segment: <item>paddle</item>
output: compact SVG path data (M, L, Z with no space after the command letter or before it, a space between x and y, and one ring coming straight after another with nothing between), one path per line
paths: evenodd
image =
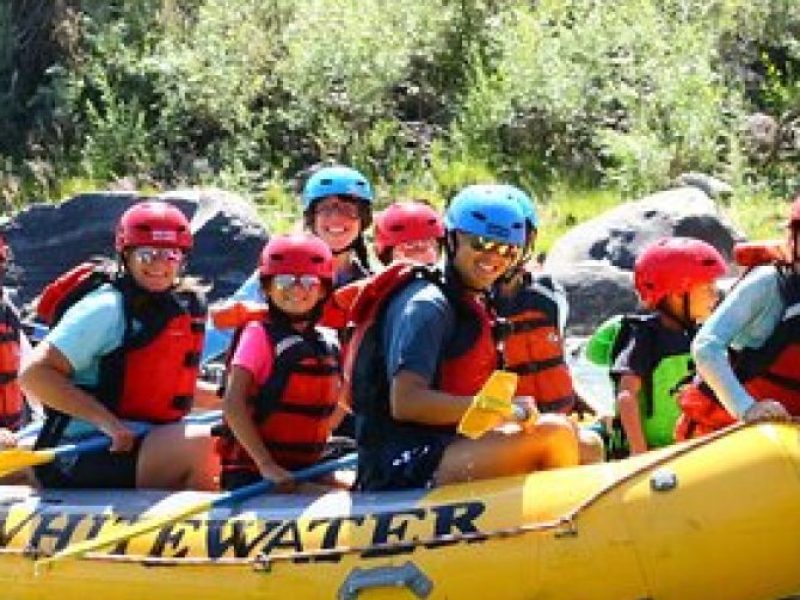
M531 420L520 407L513 404L512 400L516 392L518 376L514 373L500 370L495 370L475 396L471 405L464 414L458 426L458 432L471 439L477 439L498 425L498 417L508 418L513 416L520 421L526 421Z
M34 450L19 448L8 449L0 452L0 477L24 468L45 464L61 457L83 454L108 448L111 444L111 439L104 435L94 437L79 442L67 444L53 448ZM145 435L151 428L145 423L132 423L132 427L137 436Z
M210 410L197 413L192 413L184 417L183 421L188 423L197 424L211 423L222 418L222 410ZM18 441L24 440L30 438L36 437L39 433L43 424L43 420L38 420L28 424L17 432L16 435ZM135 421L122 421L127 425L131 425ZM98 429L95 433L100 433ZM1 457L3 451L0 452Z
M244 501L272 490L276 485L272 480L263 480L256 483L228 492L221 493L181 509L169 515L140 522L117 531L72 545L48 558L38 560L37 565L45 566L69 558L78 558L86 554L150 532L202 512L210 511L211 509ZM358 460L355 453L337 459L317 464L307 468L292 472L295 481L306 481L337 470L354 466Z
M96 430L91 438L78 442L66 444L53 448L34 450L22 448L12 448L0 451L0 477L25 468L50 463L58 457L83 454L106 449L110 444L110 439ZM213 410L186 417L185 422L196 424L211 423L220 419L223 411ZM149 425L141 422L125 421L126 425L133 429L137 436L145 435L150 429ZM23 435L17 439L36 435L41 425L37 428L32 425L20 431Z

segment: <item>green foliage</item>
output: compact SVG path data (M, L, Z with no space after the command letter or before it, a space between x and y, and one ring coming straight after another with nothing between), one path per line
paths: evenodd
M533 191L550 205L563 189L609 188L609 198L630 197L667 186L678 173L694 169L721 176L741 189L787 194L800 185L800 4L794 0L556 0L498 2L494 0L362 0L142 0L138 2L87 0L23 0L0 7L0 90L0 131L5 152L0 185L6 204L16 206L32 197L57 197L66 187L60 181L112 182L122 177L138 186L218 185L249 193L279 229L298 216L289 179L320 160L339 160L365 170L378 185L380 206L397 197L429 197L440 205L462 185L480 181L509 181ZM765 159L752 157L740 133L745 115L764 110L779 121L778 147Z

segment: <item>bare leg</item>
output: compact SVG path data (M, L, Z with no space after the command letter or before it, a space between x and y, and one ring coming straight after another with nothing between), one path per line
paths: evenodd
M579 461L578 441L574 426L564 417L556 415L544 415L532 426L521 432L513 433L491 432L477 440L460 439L449 445L435 474L436 483L442 484L526 473L532 471L577 465Z
M214 448L214 439L210 434L210 425L174 423L157 427L147 435L142 446L137 469L137 487L178 490L183 489L208 490L218 490L219 463Z

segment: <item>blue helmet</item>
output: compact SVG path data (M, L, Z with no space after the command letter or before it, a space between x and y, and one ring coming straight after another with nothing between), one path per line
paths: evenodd
M510 186L489 184L490 185L472 185L463 189L451 200L445 215L445 228L449 231L460 231L489 238L499 242L523 246L525 242L525 216L519 202L509 190Z
M302 193L303 211L307 211L318 200L325 197L334 195L351 196L370 205L373 201L373 193L371 185L365 176L355 169L343 166L332 166L322 168L314 173L306 182Z
M535 200L521 189L512 185L503 185L520 205L523 211L524 217L530 228L534 229L538 229L539 221Z

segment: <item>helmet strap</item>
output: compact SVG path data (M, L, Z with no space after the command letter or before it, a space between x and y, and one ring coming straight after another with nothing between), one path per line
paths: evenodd
M691 301L689 292L682 295L682 314L678 314L674 312L665 300L662 300L657 307L660 313L678 325L684 330L690 332L697 331L698 325L691 317Z

